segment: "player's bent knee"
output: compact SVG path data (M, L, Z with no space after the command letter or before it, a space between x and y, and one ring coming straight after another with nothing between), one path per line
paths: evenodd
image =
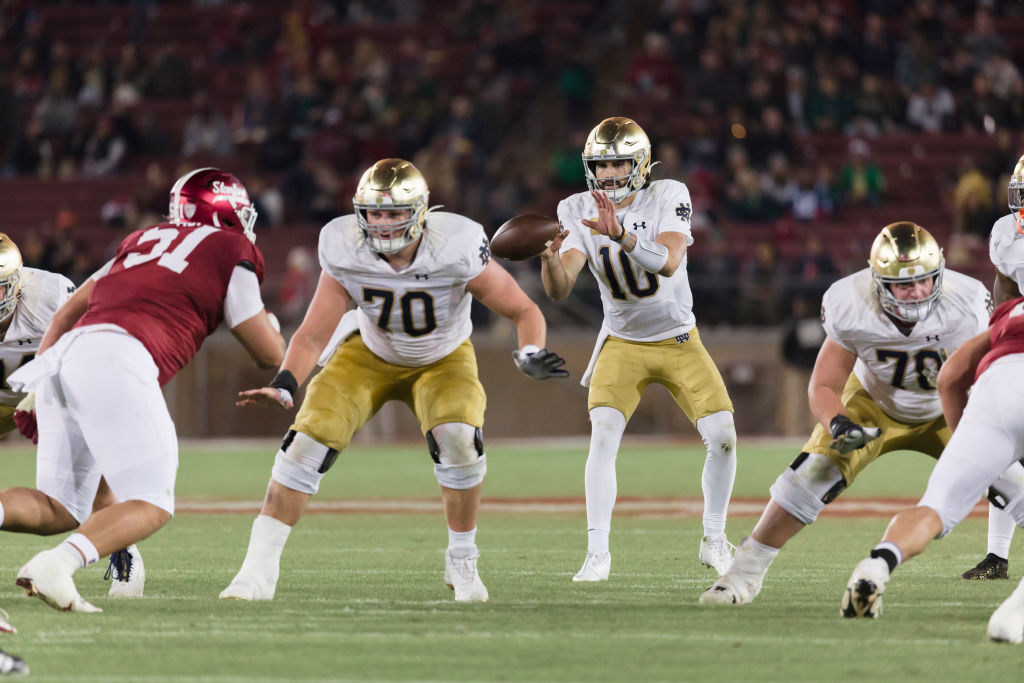
M429 451L434 463L435 476L441 486L452 489L461 490L472 488L482 482L486 473L486 458L483 446L482 429L463 423L446 423L433 427L426 435Z
M709 450L727 455L735 453L737 438L733 415L731 411L720 411L700 418L696 421L696 427Z
M273 480L288 488L311 495L317 494L321 478L337 459L338 451L318 442L304 433L290 430L286 436L276 456L272 474Z
M779 476L770 489L772 500L805 525L813 523L825 505L833 501L846 487L846 481L836 464L824 454L810 453L801 453L785 471Z

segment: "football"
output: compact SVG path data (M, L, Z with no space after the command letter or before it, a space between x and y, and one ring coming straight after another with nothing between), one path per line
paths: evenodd
M546 215L531 213L515 216L503 224L491 238L490 245L492 254L509 260L518 261L527 259L540 255L560 232L558 221Z

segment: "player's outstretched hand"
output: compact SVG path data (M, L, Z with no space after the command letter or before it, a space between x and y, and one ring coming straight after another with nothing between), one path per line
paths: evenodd
M13 415L13 419L18 430L24 437L31 440L34 445L38 445L38 429L35 411L35 394L30 392L18 404Z
M244 391L239 392L236 406L249 406L253 405L276 406L288 409L292 408L294 404L292 395L288 390L271 387L262 387L262 388Z
M582 219L581 221L584 226L614 239L619 240L625 232L615 213L615 205L603 190L595 190L590 193L595 202L598 213L596 220Z
M531 345L527 345L521 350L512 351L514 361L517 368L529 377L536 379L561 378L569 376L569 372L561 367L565 365L565 360L553 352Z
M881 429L876 427L865 427L855 423L845 415L837 414L830 422L830 432L833 438L829 447L841 454L845 454L861 448L881 435Z

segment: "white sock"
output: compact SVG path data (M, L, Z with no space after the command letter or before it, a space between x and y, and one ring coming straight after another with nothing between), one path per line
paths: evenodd
M259 514L253 523L251 535L247 553L239 574L246 573L268 579L275 585L279 574L279 565L282 552L292 527L281 521L267 515Z
M1003 559L1009 559L1009 552L1016 524L1014 520L1007 512L996 507L990 503L989 507L988 540L987 552L994 554Z
M736 550L734 558L729 568L729 573L738 575L755 582L762 582L770 566L779 553L781 549L771 547L756 541L752 538L746 538Z
M702 490L705 502L703 517L704 534L713 540L724 537L728 507L734 483L737 463L735 429L732 414L725 410L697 419L696 426L708 450L702 474Z
M608 551L608 537L617 491L615 464L618 450L626 424L625 418L621 412L614 408L599 406L590 411L592 433L589 452L585 469L585 486L588 529L588 552L599 553Z
M466 532L457 532L449 528L448 533L449 537L448 550L453 557L459 558L472 557L477 551L475 539L477 528L471 530Z
M74 533L57 547L61 548L71 556L75 558L75 568L81 568L92 564L98 561L98 552L93 543L86 537L80 533Z

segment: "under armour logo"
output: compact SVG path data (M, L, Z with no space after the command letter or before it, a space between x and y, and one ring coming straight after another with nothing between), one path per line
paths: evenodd
M674 338L677 343L683 343L689 341L690 337L689 333L683 333L685 334L678 335Z
M425 273L415 273L414 276L416 280L424 279L425 280L429 278L429 274Z
M17 342L19 346L33 343L33 339L21 339L17 341Z
M642 221L639 225L635 222L633 223L633 227L634 231L638 230L639 229L646 229L646 222Z
M939 335L926 335L925 339L926 339L927 342L935 341L939 341Z

